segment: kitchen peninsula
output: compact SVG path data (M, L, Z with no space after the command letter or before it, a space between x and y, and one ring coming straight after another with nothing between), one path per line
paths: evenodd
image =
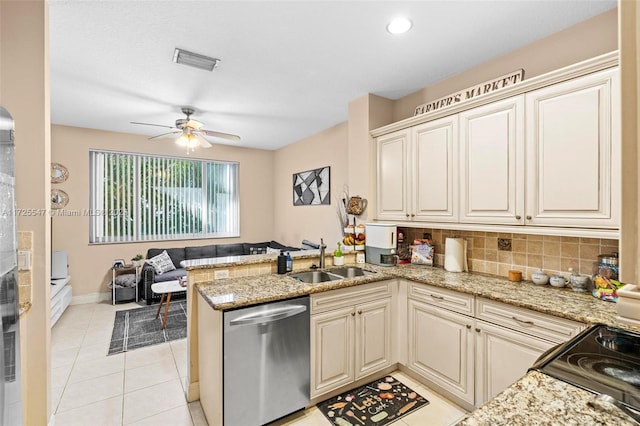
M480 334L495 326L484 320L487 315L499 315L498 307L510 309L510 317L496 319L506 328L519 326L517 321L533 317L536 327L531 327L532 341L538 341L545 337L536 329L538 323L550 328L541 331L545 334L559 333L554 337L557 342L568 340L588 325L602 323L618 327L629 327L616 320L615 304L598 300L587 294L532 284L528 282L514 283L498 277L472 273L451 273L439 268L413 266L383 267L369 264L357 265L376 274L314 284L300 282L288 275L275 275L275 255L259 255L185 262L189 280L189 305L188 314L189 380L188 397L190 401L200 399L209 424L222 424L222 313L226 310L306 295L318 298L337 290L339 295L358 289L364 290L383 282L390 288L392 323L390 330L394 349L388 362L379 374L399 369L421 379L420 363L413 358L413 351L406 347L411 344L411 328L420 324L413 317L411 306L425 306L417 302L422 295L428 296L433 304L471 300L464 308L473 310L458 316L468 322L461 330L473 338L471 324L476 324L475 331ZM571 395L582 393L584 403L590 394L538 372L530 372L519 380L502 393L506 386L491 394L473 396L451 399L470 410L487 402L467 419L468 424L482 424L483 416L489 416L499 423L502 417L505 423L518 424L517 419L504 415L515 398L523 398L518 410L525 413L530 409L528 420L548 415L547 419L555 419L559 411L535 409L534 399L541 394L553 399L554 404L564 404L562 410L566 418L589 418L596 425L599 418L614 422L622 421L614 411L598 410L570 402ZM317 261L318 253L308 252L294 257L294 272L307 270ZM336 388L314 388L312 379L312 404L354 384ZM347 264L354 265L355 258L347 257ZM465 385L473 390L473 378ZM538 392L530 392L530 387L539 387ZM445 396L450 395L444 382ZM432 386L431 380L425 379L427 386ZM544 349L554 345L550 341ZM462 309L454 304L451 309ZM371 379L375 372L365 377Z

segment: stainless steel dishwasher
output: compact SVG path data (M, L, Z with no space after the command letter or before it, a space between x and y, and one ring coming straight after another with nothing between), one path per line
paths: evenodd
M310 401L310 346L309 296L292 299L224 312L223 361L223 418L225 426L256 426L264 424L306 407Z

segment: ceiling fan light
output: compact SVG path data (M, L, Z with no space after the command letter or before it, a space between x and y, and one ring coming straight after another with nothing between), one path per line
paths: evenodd
M173 62L190 66L208 71L212 71L217 65L220 61L219 59L202 55L184 50L179 48L175 48L173 58Z
M199 141L197 137L195 135L191 134L189 134L187 140L187 148L194 148L198 146L199 145Z
M187 147L189 143L189 135L184 133L183 133L176 139L175 143L181 147Z

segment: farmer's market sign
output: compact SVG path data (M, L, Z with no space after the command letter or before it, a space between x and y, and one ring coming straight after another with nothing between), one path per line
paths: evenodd
M414 116L415 116L435 111L439 109L460 103L498 90L507 87L509 87L523 80L525 70L521 69L492 80L473 86L450 95L415 107Z

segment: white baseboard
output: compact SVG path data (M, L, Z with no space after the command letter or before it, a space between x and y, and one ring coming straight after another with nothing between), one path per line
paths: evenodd
M52 413L47 424L47 426L55 426L55 415L56 414Z
M85 295L73 296L71 301L71 305L83 304L94 303L100 303L106 301L111 301L112 297L111 290L106 292L98 292L86 294Z

